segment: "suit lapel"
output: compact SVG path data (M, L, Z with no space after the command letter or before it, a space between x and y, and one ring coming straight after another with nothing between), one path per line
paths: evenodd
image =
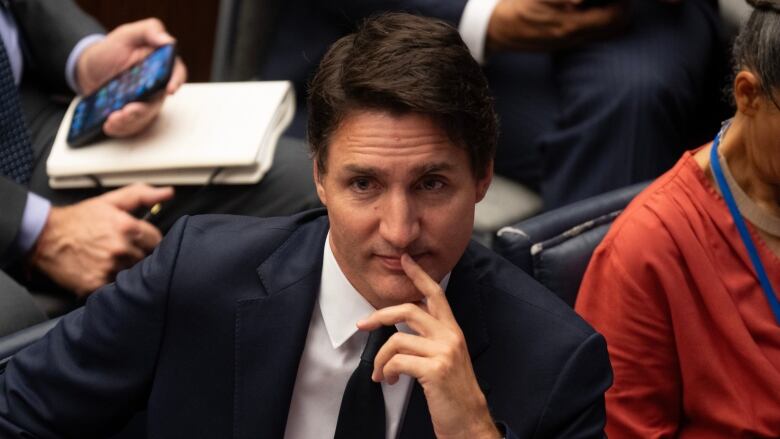
M489 340L484 323L481 295L481 288L475 280L480 276L468 249L452 272L446 294L454 315L463 332L473 365L479 356L489 345ZM419 383L415 382L413 386L398 438L435 438L434 432L424 392ZM489 384L477 376L478 383L486 397L489 392Z
M328 228L327 219L323 217L300 227L257 270L262 285L260 297L237 301L235 340L234 438L283 437L296 376L320 282L323 247ZM476 281L479 275L468 250L453 270L447 292L448 300L465 337L473 364L490 343L484 324L480 287ZM434 434L424 392L416 381L413 386L399 435L402 438L433 438ZM485 394L489 392L488 384L477 377L479 384Z
M233 437L239 439L267 437L283 437L291 398L300 358L304 347L313 308L316 300L320 280L323 247L328 228L326 218L320 218L297 229L257 270L262 286L261 297L237 301L235 335L234 428Z

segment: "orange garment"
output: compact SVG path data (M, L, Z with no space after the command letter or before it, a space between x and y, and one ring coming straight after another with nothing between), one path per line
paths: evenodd
M694 160L691 153L687 151L674 167L639 195L616 221L592 258L581 287L576 305L577 311L606 337L615 378L613 387L606 394L608 418L607 431L610 438L705 438L780 437L780 331L757 279L747 253L725 203ZM780 291L780 262L748 223L761 258L775 291Z

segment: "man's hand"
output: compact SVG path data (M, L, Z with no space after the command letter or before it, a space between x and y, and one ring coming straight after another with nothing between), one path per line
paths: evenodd
M159 19L151 18L144 20L121 25L108 34L105 39L88 47L81 55L77 63L76 78L84 94L90 94L106 81L141 60L158 47L176 41L166 31ZM187 73L183 62L177 57L170 80L166 87L166 93L161 93L150 101L144 102L131 102L109 116L102 128L107 135L114 137L126 137L140 132L154 120L159 113L166 94L172 94L186 81Z
M618 0L605 6L581 7L582 0L500 0L496 6L490 19L487 32L487 49L491 51L518 50L534 51L559 49L571 47L588 40L604 37L619 29L625 20L626 1Z
M407 275L426 299L425 305L408 303L379 310L358 324L359 329L367 331L405 321L419 336L399 332L393 335L376 355L372 379L376 381L386 380L390 384L397 382L399 374L406 374L416 378L424 390L435 432L438 438L497 438L501 436L491 418L485 398L477 383L463 334L454 317L442 289L407 253L401 257L402 266Z
M173 188L155 188L140 184L134 184L81 202L71 206L52 208L31 256L32 264L60 285L74 292L79 296L84 296L112 280L117 272L132 265L141 259L161 241L161 233L150 223L135 218L127 213L142 206L148 206L172 198Z

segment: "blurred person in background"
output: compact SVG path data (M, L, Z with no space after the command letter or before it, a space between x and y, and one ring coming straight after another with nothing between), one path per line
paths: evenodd
M260 79L292 79L302 102L306 84L329 44L350 32L363 18L385 10L409 11L446 20L458 27L474 58L481 62L495 95L502 126L495 171L539 191L547 209L660 175L672 166L683 150L702 144L722 118L718 96L725 73L720 21L715 0L399 0L341 0L327 1L302 0L268 1L256 3L279 17L266 49L260 56ZM303 136L305 114L297 115L290 133Z
M78 304L75 296L83 296L112 280L117 272L134 264L154 248L164 233L181 214L208 212L242 213L261 216L287 214L319 205L309 173L308 159L303 148L278 148L273 168L261 182L250 186L197 188L180 186L174 199L172 187L156 188L138 184L103 193L99 190L54 190L49 187L45 166L55 135L64 114L69 93L89 94L115 75L142 59L155 48L175 41L159 20L149 19L123 25L108 33L70 0L10 0L0 2L0 90L2 97L0 108L0 267L0 329L2 335L44 319L44 314L59 314ZM174 93L186 80L186 68L178 58L165 92L148 101L130 103L111 115L102 128L108 136L121 137L134 135L152 123L162 107L166 94ZM132 211L169 200L153 224L134 217ZM35 304L26 290L34 291Z
M607 392L608 434L613 437L680 438L735 438L780 437L780 269L780 73L780 3L776 0L749 0L756 8L735 42L733 92L736 114L725 124L712 143L684 154L675 167L642 192L615 222L592 258L579 293L575 309L606 337L615 376L614 386Z

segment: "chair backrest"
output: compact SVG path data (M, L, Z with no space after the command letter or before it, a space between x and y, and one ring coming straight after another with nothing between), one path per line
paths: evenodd
M269 45L269 41L277 27L278 17L281 0L221 0L217 24L211 75L211 81L239 81L250 80L256 77Z
M12 356L19 351L41 338L53 328L59 321L62 317L58 317L40 323L0 338L0 372L4 371L6 365Z
M531 275L570 305L574 304L581 280L593 251L603 238L612 222L625 207L648 183L644 182L609 192L550 211L499 230L495 239L493 247L500 254Z

